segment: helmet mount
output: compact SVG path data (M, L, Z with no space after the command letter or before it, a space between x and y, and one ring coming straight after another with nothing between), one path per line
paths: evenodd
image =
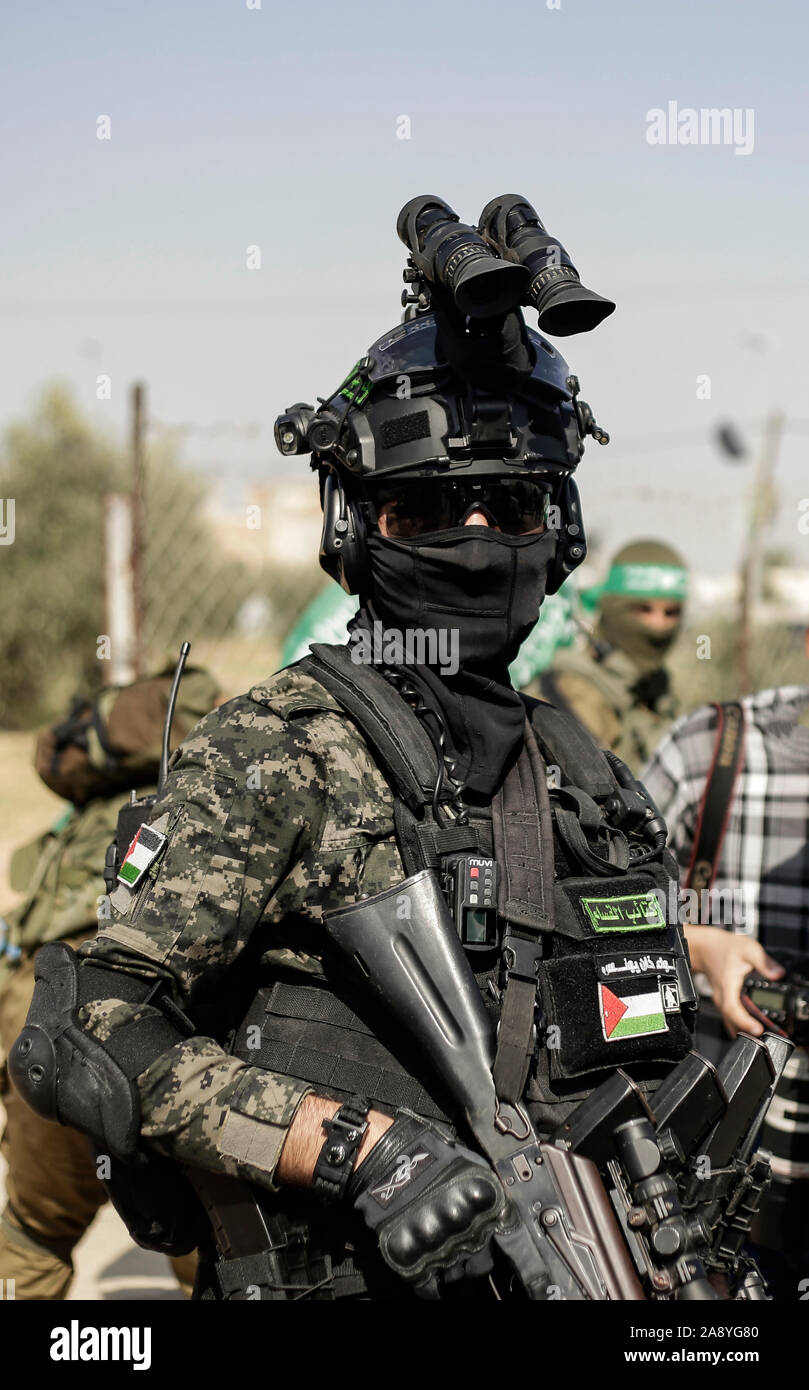
M332 395L315 407L299 401L276 420L275 439L282 455L311 453L311 466L319 472L323 513L320 564L349 593L362 593L368 574L366 537L371 515L366 504L380 484L454 477L533 478L546 484L558 516L559 544L546 592L553 593L587 554L578 495L573 477L588 434L604 445L610 437L596 424L589 406L579 398L579 383L556 348L525 324L519 303L535 303L544 262L537 249L538 230L518 226L514 241L531 249L533 276L514 263L516 254L506 245L507 261L495 255L492 227L511 226L493 215L485 235L460 224L455 214L438 199L414 199L401 212L397 229L412 253L404 278L421 286L402 323L376 340ZM555 331L580 331L593 326L615 306L584 289L570 263L565 275L552 281L553 295L543 299L554 322L584 325ZM519 216L531 205L517 198Z

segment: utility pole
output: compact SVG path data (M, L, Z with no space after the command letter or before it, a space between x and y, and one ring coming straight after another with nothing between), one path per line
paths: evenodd
M130 683L135 677L134 655L135 649L134 606L132 564L132 498L130 494L110 493L104 498L104 600L105 618L104 631L109 635L111 651L109 666L108 685L122 685Z
M131 390L131 448L132 470L132 573L134 620L134 666L136 677L144 674L145 654L145 556L145 494L146 490L145 467L145 430L146 388L144 383L136 381Z
M746 695L752 691L752 643L757 610L761 592L765 538L775 512L774 475L785 422L784 412L779 410L770 413L765 422L762 443L756 467L749 513L747 538L742 557L739 581L739 625L737 659L739 694Z

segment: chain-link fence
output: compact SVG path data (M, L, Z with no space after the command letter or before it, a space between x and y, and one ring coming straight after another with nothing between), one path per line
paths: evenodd
M286 633L326 580L317 563L318 505L316 482L253 486L223 463L222 476L210 485L193 469L180 465L170 444L157 438L145 449L141 628L142 672L149 673L174 660L183 639L193 644L192 661L210 666L225 691L235 694L274 670ZM30 415L7 432L0 457L0 498L13 500L14 535L0 548L0 730L26 730L61 717L76 692L92 693L110 681L114 663L105 597L106 545L104 526L105 498L132 490L130 464L117 442L84 419L64 390L49 388Z
M261 491L262 503L248 501L242 509L219 513L199 508L198 480L191 474L174 469L166 473L150 469L147 488L143 631L144 665L152 670L175 654L184 639L192 643L194 659L210 666L231 694L268 675L277 665L284 638L306 607L328 581L317 563L317 489L312 486L310 512L294 558L279 555L275 542L279 522L270 513L281 509L287 485L280 483Z

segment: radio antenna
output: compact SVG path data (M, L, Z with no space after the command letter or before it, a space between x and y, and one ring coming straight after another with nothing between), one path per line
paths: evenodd
M162 749L157 788L158 796L162 790L167 775L170 747L170 737L179 687L190 648L190 643L186 640L181 647L180 652L171 687L163 730Z

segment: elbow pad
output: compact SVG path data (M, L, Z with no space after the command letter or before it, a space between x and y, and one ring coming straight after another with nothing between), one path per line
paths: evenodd
M8 1069L11 1080L26 1103L43 1118L76 1128L89 1136L100 1151L125 1160L136 1154L140 1128L140 1100L135 1078L185 1034L162 1016L139 1017L121 1028L104 1044L85 1030L79 1019L79 1008L92 1000L107 997L143 1004L154 985L123 973L80 963L74 951L61 941L42 946L35 961L35 989L25 1026L9 1052Z

